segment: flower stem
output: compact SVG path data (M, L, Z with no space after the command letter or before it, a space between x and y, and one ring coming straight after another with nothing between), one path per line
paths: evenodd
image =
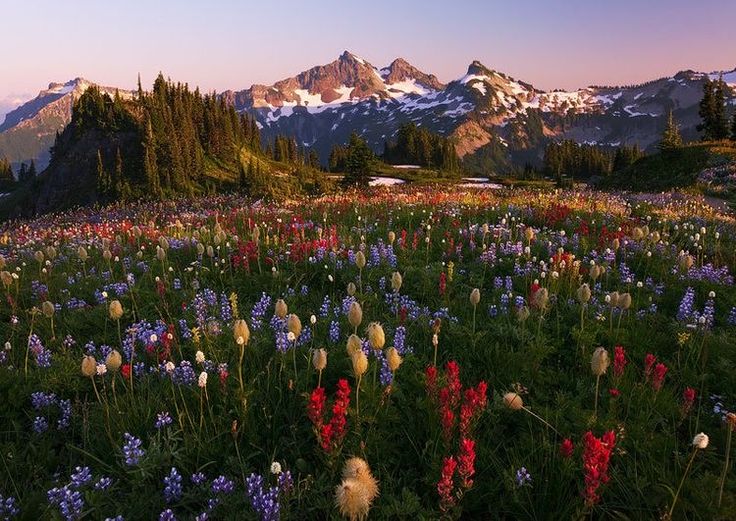
M725 481L728 472L730 461L730 453L733 428L729 422L727 425L728 431L724 466L720 481L719 493L718 506L720 508L722 503L722 499Z
M598 399L599 391L600 375L598 375L596 379L596 386L594 402L594 418L597 418L597 411Z
M694 460L694 458L697 453L698 449L694 448L691 456L682 478L677 489L674 499L668 514L667 519L671 519L678 497L687 475Z

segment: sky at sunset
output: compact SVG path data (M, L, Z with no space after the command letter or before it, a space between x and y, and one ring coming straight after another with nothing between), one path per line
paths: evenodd
M134 88L138 72L147 89L158 72L206 90L244 89L255 83L271 83L316 65L331 62L346 48L381 68L399 56L446 82L462 76L471 60L478 59L487 66L544 89L573 89L592 84L630 84L672 74L685 68L704 71L729 70L736 68L736 0L658 0L632 1L529 0L519 2L489 0L356 2L341 0L299 2L294 0L267 1L221 0L198 2L187 0L132 0L115 3L95 0L3 0L0 5L4 49L0 61L0 122L7 110L33 97L50 82L64 82L79 76L104 85Z

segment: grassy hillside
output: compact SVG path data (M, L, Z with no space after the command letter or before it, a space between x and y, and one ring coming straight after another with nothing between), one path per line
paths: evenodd
M736 143L728 141L709 143L699 142L688 144L677 150L647 156L637 161L629 167L608 177L601 182L600 186L604 188L612 188L639 191L659 191L680 188L689 188L695 185L699 173L704 169L724 164L736 160Z

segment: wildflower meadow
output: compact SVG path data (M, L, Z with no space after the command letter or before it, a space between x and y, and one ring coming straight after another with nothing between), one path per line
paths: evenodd
M736 421L736 219L696 198L633 200L616 193L420 186L416 185L299 199L276 204L223 195L85 209L4 224L0 230L0 520L417 519L647 519L736 520L736 479L730 462Z

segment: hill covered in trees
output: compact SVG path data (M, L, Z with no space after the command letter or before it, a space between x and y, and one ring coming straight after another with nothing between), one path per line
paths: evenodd
M160 74L149 93L139 86L137 95L131 100L124 100L118 95L111 96L92 85L75 103L70 124L56 137L48 168L36 178L30 179L3 205L12 207L8 214L40 213L78 205L144 198L160 199L183 195L193 195L222 190L245 190L258 195L271 195L278 184L285 190L297 192L321 182L324 177L305 161L309 154L280 154L274 157L262 150L261 136L255 120L247 114L239 114L223 97L190 90L187 85L168 81ZM268 143L268 150L282 150L287 138L277 137L274 145Z
M419 127L413 123L406 123L399 127L395 142L385 141L382 159L389 164L408 164L437 169L444 172L457 172L460 168L460 164L454 144L451 139L433 133L425 127Z

